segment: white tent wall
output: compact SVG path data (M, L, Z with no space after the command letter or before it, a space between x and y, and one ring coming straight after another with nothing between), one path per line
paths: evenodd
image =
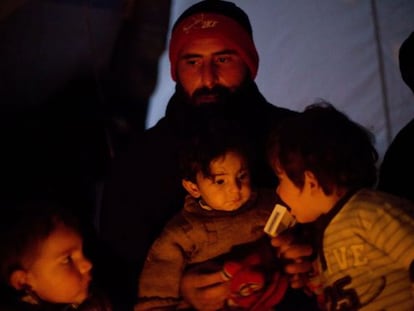
M276 105L300 111L306 106L319 99L328 100L351 118L372 130L376 137L376 147L382 157L391 140L396 134L414 115L414 95L401 79L398 63L398 51L401 44L414 29L414 0L312 0L235 0L234 2L248 14L252 23L254 38L260 57L259 71L256 81L267 100ZM174 90L174 84L170 77L168 56L165 52L160 61L157 87L150 101L146 126L151 127L164 115L167 102ZM175 0L172 5L171 24L189 6L197 1Z

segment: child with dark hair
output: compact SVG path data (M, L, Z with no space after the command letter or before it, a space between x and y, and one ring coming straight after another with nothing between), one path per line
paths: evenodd
M308 106L303 113L283 124L273 133L269 146L269 160L280 181L276 191L299 223L307 223L316 221L320 236L318 268L323 286L324 302L327 310L414 310L414 295L412 287L414 276L414 218L408 213L414 210L412 202L371 189L376 182L376 169L377 153L374 147L371 133L326 102Z
M188 193L183 209L170 220L150 250L139 280L139 298L134 310L145 310L167 308L175 309L182 305L183 301L180 295L180 281L183 274L188 268L205 262L212 263L211 259L217 259L216 271L222 269L224 261L223 282L229 282L227 300L227 306L255 310L267 310L282 299L287 288L287 279L281 276L274 251L264 233L263 228L276 202L275 191L254 189L251 184L249 165L249 153L242 131L225 122L211 122L195 134L181 150L180 164L183 186ZM220 256L231 252L233 257Z
M65 209L52 202L41 201L17 206L2 206L8 217L2 217L0 225L0 278L3 294L0 300L0 310L86 310L107 311L111 310L110 304L107 300L90 289L92 264L84 255L82 234L78 220Z

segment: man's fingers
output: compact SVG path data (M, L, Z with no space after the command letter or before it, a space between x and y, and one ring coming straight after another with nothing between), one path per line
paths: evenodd
M307 284L308 278L303 274L295 274L289 279L290 285L293 288L303 288Z
M291 245L284 248L285 249L280 249L280 254L283 258L295 260L302 257L307 257L312 255L313 253L313 248L309 245Z
M193 305L199 310L207 311L212 310L216 310L221 309L224 305L229 293L228 282L223 282L223 280L220 282L216 282L215 285L210 282L214 279L209 279L206 286L200 288L200 287L196 289L197 293L196 294L197 296L196 303Z
M218 310L224 306L229 293L229 283L224 277L221 271L206 273L200 273L199 269L194 269L184 275L181 284L181 289L184 299L197 310L207 311Z
M199 306L198 308L196 307L197 310L202 311L214 311L223 309L225 306L224 302L214 303L213 303L210 301L207 302Z
M277 236L272 238L271 240L271 244L275 247L282 247L290 245L292 243L294 236L291 234L281 234Z
M303 261L301 262L295 262L288 264L286 264L284 268L285 272L292 275L299 274L306 274L306 276L309 272L313 271L313 267L312 262L308 261Z
M197 285L195 286L198 288L207 288L209 287L218 285L218 284L226 282L223 275L221 271L220 272L216 272L207 274L201 274L196 276Z

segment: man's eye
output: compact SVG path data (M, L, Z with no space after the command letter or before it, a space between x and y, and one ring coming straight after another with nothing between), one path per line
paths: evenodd
M199 62L199 60L197 59L187 59L186 62L187 65L189 65L193 66L198 64Z
M225 63L230 61L230 57L228 56L219 56L221 57L217 57L216 62L219 63Z
M219 180L215 180L215 183L220 185L224 184L224 180L222 179L217 179Z

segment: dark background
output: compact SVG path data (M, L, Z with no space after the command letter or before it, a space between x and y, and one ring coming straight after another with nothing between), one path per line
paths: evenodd
M100 187L111 159L124 149L132 134L143 130L149 97L156 84L158 60L164 48L170 13L170 0L0 0L0 102L1 156L0 177L2 181L0 200L24 200L36 197L53 196L73 204L73 208L84 212L93 213Z

